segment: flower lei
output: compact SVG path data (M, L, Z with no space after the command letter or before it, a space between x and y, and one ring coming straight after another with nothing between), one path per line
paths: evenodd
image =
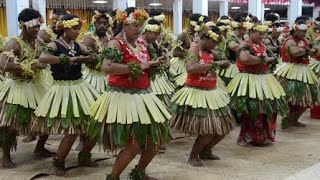
M127 14L127 12L121 10L117 10L115 20L116 18L117 22L122 22L124 24L130 24L137 23L141 25L144 24L144 23L149 17L148 13L143 9L136 9L135 11L129 14Z
M100 12L96 10L95 12L94 10L94 14L92 18L92 23L94 24L97 20L98 19L102 16L104 15L108 18L108 22L109 26L113 27L113 18L107 13L100 13Z
M19 24L19 28L20 28L22 29L24 25L28 30L28 28L32 28L33 27L42 25L44 21L43 20L40 16L39 18L35 18L31 20L24 22L20 21Z

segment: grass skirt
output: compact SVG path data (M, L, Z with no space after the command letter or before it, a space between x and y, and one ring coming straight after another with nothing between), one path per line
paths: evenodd
M125 146L130 137L134 137L140 146L145 146L147 139L151 139L156 144L163 145L168 139L168 121L171 117L170 113L162 101L153 93L149 90L133 89L127 89L115 87L110 87L95 103L91 108L91 115L92 119L89 128L89 135L92 137L98 136L103 141L104 149L113 150Z
M273 74L260 74L244 73L240 73L234 77L227 87L227 89L231 96L231 101L232 107L237 111L237 116L241 117L244 112L249 114L252 120L257 119L258 115L262 114L266 114L268 119L270 120L273 114L279 110L282 116L287 116L289 109L287 104L285 100L285 95L286 95L284 90Z
M157 75L156 75L155 79L151 81L151 90L168 106L169 106L171 97L175 91L176 86L175 85L175 84L170 81L168 75L166 74L159 74Z
M219 73L218 73L220 77L231 79L233 79L239 72L237 65L235 63L231 63L229 67L230 68L224 69L220 69Z
M47 86L39 80L23 80L8 78L1 83L0 88L0 99L1 103L0 118L0 127L4 127L9 126L13 129L15 129L22 134L28 134L33 118L33 112L37 107L46 92Z
M316 105L319 105L320 101L320 92L318 82L318 78L309 65L298 64L290 63L283 63L275 72L281 85L282 85L286 93L286 98L288 102L292 105L297 105L303 107L308 107Z
M309 65L314 72L315 72L318 77L320 77L320 61L312 58Z
M55 81L49 89L43 98L38 107L35 111L35 115L37 116L32 129L35 132L51 134L81 134L86 133L90 112L90 107L95 101L95 99L100 96L97 91L83 79L78 80L66 81Z
M170 62L170 70L176 74L178 75L184 72L186 72L186 60L184 59L182 59L178 57L175 57L171 59Z
M225 135L231 131L235 125L235 122L232 115L231 110L228 105L230 101L229 95L226 92L219 88L209 89L200 89L186 86L181 89L173 96L172 101L171 108L174 114L175 114L171 122L171 127L176 130L192 135L199 135L214 134Z
M101 93L105 92L108 86L108 84L107 77L103 71L99 71L95 70L85 67L83 71L83 78L93 87L100 93Z

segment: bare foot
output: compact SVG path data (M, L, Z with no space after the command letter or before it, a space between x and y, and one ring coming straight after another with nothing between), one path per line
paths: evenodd
M248 147L250 145L247 141L240 139L238 139L237 142L238 145L244 147Z
M220 160L222 159L218 156L211 153L213 152L208 153L210 154L203 155L200 153L199 155L200 159L207 160Z
M189 157L188 162L189 164L196 167L200 167L204 165L203 164L199 158L193 158Z
M29 143L37 139L36 138L36 137L32 135L29 135L23 139L22 138L22 142L27 143Z
M302 123L298 122L297 122L293 124L293 126L300 127L306 127L306 125Z
M36 149L35 148L34 153L36 156L47 157L52 157L56 155L57 154L46 149Z
M60 168L55 168L55 175L58 176L63 177L61 176L66 176L66 171Z
M2 159L1 164L1 168L6 169L11 169L16 167L16 165L10 160L12 159L4 160L6 159Z

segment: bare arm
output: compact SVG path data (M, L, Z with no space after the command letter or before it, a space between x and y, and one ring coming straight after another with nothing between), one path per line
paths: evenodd
M173 55L174 57L178 57L182 58L186 56L186 54L187 54L185 50L180 48L181 47L176 47L173 51ZM179 41L182 42L182 48L185 48L185 42L186 44L185 40L186 41L184 36L185 36L184 34L180 34L177 38L178 43Z
M295 42L292 40L288 40L285 45L287 49L288 47L289 49L289 54L293 56L298 57L305 55L307 52L307 50L303 48L298 47L296 43L297 42Z
M80 43L79 45L80 45L81 50L82 54L86 55L84 56L80 56L77 61L77 62L86 63L90 63L96 61L96 57L95 57L91 55L90 55L89 51L87 47Z
M22 72L22 70L21 66L13 62L10 59L5 53L3 53L1 56L0 66L1 70L6 71L4 72L9 72L18 73ZM10 40L7 44L3 52L8 52L12 51L15 56L19 58L20 56L21 48L19 44L16 40Z
M202 73L207 71L211 69L212 67L212 65L210 64L199 64L199 61L196 59L192 60L190 60L187 62L187 66L186 66L188 74L189 73L195 74L199 73ZM196 57L200 56L199 55L199 54L198 50L194 47L193 47L188 50Z
M239 59L243 64L248 65L256 65L261 64L267 62L273 61L276 59L273 57L265 57L265 62L259 57L252 55L249 50L244 49L242 50L241 50L239 55Z
M41 39L47 44L51 42L52 42L50 35L44 30L46 29L43 29L39 31L37 35L40 39Z
M235 52L237 52L239 50L240 44L236 43L238 42L232 41L228 43L228 48Z
M42 52L39 58L39 60L41 63L48 64L57 64L61 63L60 58L57 56L53 55L48 52ZM57 47L55 43L53 42L52 42L47 45L47 46L53 50L53 51L57 51Z

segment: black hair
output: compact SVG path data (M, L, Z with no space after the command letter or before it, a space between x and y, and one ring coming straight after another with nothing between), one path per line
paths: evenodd
M63 15L68 14L66 10L61 8L55 8L57 9L53 9L53 13L59 16L59 15Z
M230 19L228 16L224 15L220 17L220 20L226 20Z
M320 21L320 16L314 19L317 21Z
M282 27L282 24L278 22L274 23L271 25L276 28L281 27Z
M22 22L26 22L32 20L32 19L41 18L41 16L40 12L32 8L27 8L23 9L19 14L18 19L19 23L20 21Z
M123 27L123 23L117 23L115 28L114 35L115 36L116 36L121 32ZM125 9L125 11L128 15L134 12L137 8L135 7L127 7L129 8ZM115 13L117 12L115 11L114 11Z
M195 13L191 15L189 19L190 21L194 21L198 22L200 17L202 16L202 15L198 13Z
M159 26L162 24L160 22L155 19L152 18L148 20L147 24L153 25L157 25Z
M246 20L243 13L239 13L235 15L233 19L234 21L239 23L243 22L247 21Z
M161 15L161 12L158 11L154 9L149 11L151 12L149 13L150 17L152 17L156 16Z
M295 23L297 23L299 21L304 21L306 23L309 19L309 17L305 16L300 16L296 18Z
M208 20L210 20L208 16L204 15L203 18L204 16L203 22L206 23L210 21Z
M265 18L266 21L271 21L272 23L278 20L278 15L277 17L274 13L270 13L266 15Z
M227 25L221 22L219 22L215 25L219 27L219 26L223 26Z
M66 20L71 20L75 18L78 18L78 16L73 14L65 14L62 18L61 20L64 21L62 20L68 21ZM54 31L56 35L57 33L57 38L60 38L63 34L64 32L63 28L62 30L57 30L55 29Z
M109 19L107 15L108 14L110 13L106 10L99 10L98 12L102 14L99 18L95 19L98 21L100 18L108 19L107 20Z

